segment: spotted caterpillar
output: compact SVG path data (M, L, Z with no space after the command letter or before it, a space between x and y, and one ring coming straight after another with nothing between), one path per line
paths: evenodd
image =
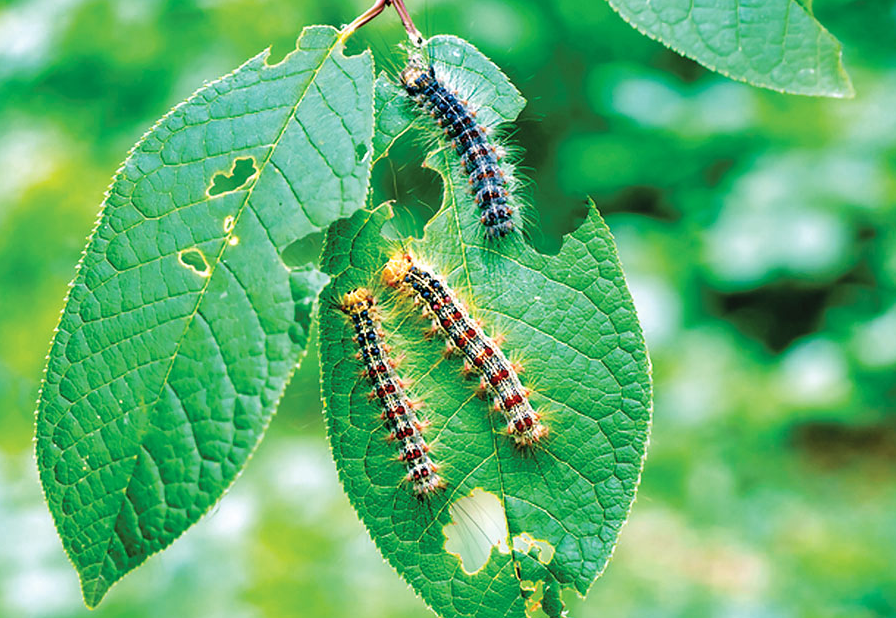
M388 355L388 347L384 344L375 300L366 288L357 288L343 296L340 309L351 318L355 333L354 340L359 346L357 357L363 362L365 375L373 386L373 390L369 396L371 400L378 399L382 410L381 416L390 432L390 438L398 441L399 460L404 462L407 470L406 479L412 483L415 496L422 501L429 495L443 487L444 483L429 455L429 448L421 434L423 426L415 414L420 405L412 401L405 392L403 383L395 371L395 363Z
M482 375L482 387L494 395L494 408L502 414L507 426L507 431L519 448L531 446L547 435L547 427L540 422L540 416L533 408L528 397L529 391L522 386L518 376L518 368L511 364L493 339L489 338L478 323L472 319L464 305L442 279L436 276L419 264L408 254L394 256L384 267L383 279L386 284L422 301L434 317L433 328L443 333L451 345L462 353L466 360L465 371L475 370Z
M501 156L498 149L490 142L486 129L475 121L475 112L469 109L469 105L439 81L432 65L426 65L419 55L413 55L400 75L401 82L406 91L419 106L429 111L453 145L467 174L474 198L481 211L480 221L485 227L485 236L490 239L506 236L515 230L514 209L510 204L511 194L508 188L508 180L499 163Z

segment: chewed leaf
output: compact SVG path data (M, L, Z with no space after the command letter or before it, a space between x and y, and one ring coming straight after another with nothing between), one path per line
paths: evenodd
M224 78L207 85L163 118L135 147L114 180L68 298L51 351L37 415L36 456L45 495L62 541L80 576L86 604L94 607L117 580L173 541L212 507L240 472L259 441L306 346L313 307L327 277L310 267L288 268L280 256L289 245L320 231L363 205L368 185L372 143L373 67L369 53L346 58L336 29L312 26L303 31L296 49L277 65L268 65L264 52Z
M448 221L454 215L446 209L429 225L424 241L410 245L412 251L433 260L489 330L505 335L504 351L520 360L525 370L523 381L534 389L530 398L543 412L551 436L527 453L514 447L499 416L476 393L477 380L464 379L460 360L443 356L444 342L422 337L428 324L393 291L377 286L383 265L396 247L384 241L380 232L391 212L384 206L371 213L362 212L330 229L325 249L325 268L334 277L322 297L330 299L358 286L371 286L384 310L384 329L395 353L407 357L402 370L426 405L421 415L430 423L425 433L447 488L421 505L408 490L375 401L367 399L368 385L359 377L351 328L337 311L323 311L321 318L322 383L330 438L342 481L351 500L384 555L434 609L442 616L524 616L521 580L557 581L584 594L606 564L633 499L646 447L650 415L649 363L641 334L608 231L594 209L582 227L566 239L558 256L543 256L526 246L504 261L489 248L459 237Z
M381 74L376 78L375 89L375 130L373 139L374 155L373 160L377 161L388 153L389 149L398 138L409 129L414 120L414 116L402 89L398 86L385 74Z
M842 48L840 42L818 22L805 5L797 0L765 0L749 3L727 2L682 2L678 0L608 0L609 4L628 22L643 33L662 42L676 51L726 76L758 86L795 94L851 98L854 94L851 82L842 63Z
M329 228L321 265L332 281L322 293L325 304L358 287L367 287L377 299L384 337L394 357L404 357L400 371L426 406L418 414L429 423L422 429L445 487L420 503L413 495L382 420L384 402L360 376L352 328L337 310L321 310L320 323L322 386L329 436L341 481L382 554L438 614L447 617L525 616L539 594L542 608L552 616L562 614L561 587L585 594L607 563L634 498L647 445L651 411L651 387L647 351L611 235L594 207L581 227L565 238L558 255L542 255L518 238L486 241L470 213L475 209L453 153L443 147L430 156L427 163L441 174L445 185L445 201L420 241L389 242L383 237L393 214L388 205L360 213ZM445 356L445 339L427 335L431 322L420 314L424 303L412 304L404 288L383 286L384 266L388 265L386 280L399 280L390 258L407 251L431 266L511 360L521 363L521 379L550 433L531 447L518 448L508 434L507 422L477 392L479 375L465 376L462 356ZM457 58L454 77L464 79L467 71L495 85L490 101L522 101L494 66L467 44L447 39L439 54ZM501 118L511 121L519 111L514 102Z

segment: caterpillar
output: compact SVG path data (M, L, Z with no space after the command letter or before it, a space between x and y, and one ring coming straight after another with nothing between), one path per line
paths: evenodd
M444 482L437 472L437 467L429 456L429 448L422 435L423 423L417 418L415 410L419 409L420 404L411 400L405 391L404 383L398 376L395 370L396 363L389 356L389 347L385 344L375 299L366 288L357 288L345 294L339 308L351 319L355 334L353 338L360 348L356 356L364 364L364 375L374 387L368 398L378 400L382 409L381 418L390 432L390 439L398 441L399 460L406 465L406 480L412 484L415 495L421 502L434 492L444 487Z
M547 435L549 429L541 423L541 417L533 408L529 400L529 391L521 385L518 375L519 367L511 364L494 340L486 335L479 323L472 319L467 309L443 279L436 276L425 267L416 262L410 254L400 254L389 260L383 270L382 276L385 283L423 302L433 318L433 329L442 332L448 340L449 348L459 350L465 358L465 371L476 371L482 375L481 385L494 396L494 408L501 413L506 424L508 434L519 448L532 446Z
M471 191L481 212L480 223L485 226L485 238L492 239L509 235L516 229L508 177L499 163L502 157L501 152L490 140L486 129L475 121L475 111L471 110L468 102L462 100L437 78L434 67L425 63L421 57L415 54L400 75L400 80L406 92L420 107L428 111L453 145L467 175Z

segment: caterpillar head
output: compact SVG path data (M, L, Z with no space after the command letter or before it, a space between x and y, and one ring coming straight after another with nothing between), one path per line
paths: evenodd
M413 261L410 255L405 253L397 255L389 260L383 269L382 276L383 282L390 287L398 287L404 280L413 265Z
M408 63L404 70L400 74L400 79L402 84L409 93L415 94L421 90L432 80L434 80L434 71L432 67L427 64L419 54L415 54L410 56Z
M373 299L368 289L363 288L357 288L345 294L342 299L341 308L344 313L351 314L359 313L364 310L371 308L374 304Z

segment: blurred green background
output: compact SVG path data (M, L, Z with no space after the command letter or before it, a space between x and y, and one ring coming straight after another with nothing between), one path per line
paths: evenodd
M539 224L532 232L534 244L551 252L585 214L584 196L593 196L614 231L653 355L656 397L652 443L639 496L610 567L585 601L567 597L573 617L896 617L896 60L896 7L891 0L815 0L815 13L842 42L858 95L853 101L813 100L753 89L711 73L633 31L600 0L408 0L423 33L455 33L472 41L504 68L530 102L512 138L523 147ZM272 43L275 58L287 54L303 24L347 22L367 6L358 0L0 0L0 529L0 617L85 617L75 574L64 555L41 497L31 453L33 409L48 343L77 260L111 176L134 141L171 106ZM213 512L168 550L119 584L93 616L274 617L426 617L427 609L382 561L339 488L326 445L318 397L316 357L312 350L247 472ZM376 195L396 198L417 220L433 212L440 194L432 174L419 169L419 148L408 140L374 171ZM359 33L349 46L355 52L369 45L392 71L400 60L389 48L402 39L396 17L389 12Z

